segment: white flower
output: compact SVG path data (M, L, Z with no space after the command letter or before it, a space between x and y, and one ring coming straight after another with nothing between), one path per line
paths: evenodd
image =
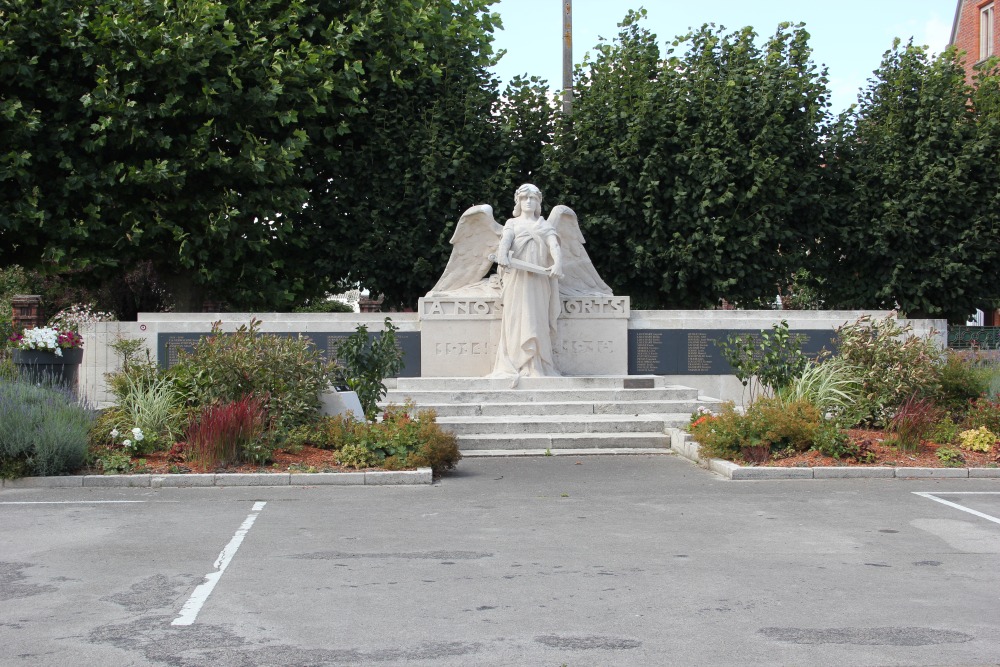
M141 429L135 426L131 431L136 441L140 441L144 439L144 435Z
M110 435L112 438L116 438L120 435L119 431L115 428L111 431Z
M127 439L122 442L124 447L128 448L132 446L132 444L131 440Z

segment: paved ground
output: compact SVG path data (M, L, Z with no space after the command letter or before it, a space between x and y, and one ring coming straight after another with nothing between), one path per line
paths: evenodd
M435 486L399 487L0 490L0 665L188 666L451 665L810 665L989 665L1000 661L1000 480L880 480L726 481L674 456L471 459Z

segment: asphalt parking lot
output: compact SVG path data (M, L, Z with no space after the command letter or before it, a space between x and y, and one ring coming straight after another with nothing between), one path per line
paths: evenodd
M255 666L383 665L713 665L1000 665L1000 479L727 481L675 456L470 459L434 486L244 487L173 489L5 489L0 492L0 665Z

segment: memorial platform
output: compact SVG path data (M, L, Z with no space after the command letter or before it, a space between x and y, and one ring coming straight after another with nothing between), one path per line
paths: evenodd
M457 436L460 449L467 454L491 452L500 455L510 452L537 453L574 450L667 451L671 443L665 429L685 426L698 406L718 404L717 400L699 395L697 389L671 384L656 376L614 375L604 376L522 378L513 389L509 379L481 378L399 378L386 397L386 403L402 404L411 399L419 409L434 409L442 427Z

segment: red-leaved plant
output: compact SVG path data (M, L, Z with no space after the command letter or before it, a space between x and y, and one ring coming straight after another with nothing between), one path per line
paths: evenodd
M185 452L187 461L207 469L247 460L248 448L263 435L267 427L266 397L247 395L238 400L213 404L191 419L187 431Z

